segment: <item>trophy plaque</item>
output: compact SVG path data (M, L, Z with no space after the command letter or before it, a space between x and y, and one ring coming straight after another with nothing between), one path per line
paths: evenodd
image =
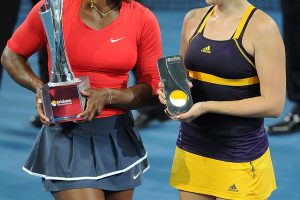
M158 60L158 67L161 80L164 85L164 91L166 98L166 103L168 112L172 115L183 113L188 111L192 107L193 103L191 93L189 88L187 76L185 68L182 59L181 55L175 55L173 56L163 57Z
M41 88L41 95L43 103L44 114L50 119L50 123L59 123L69 121L83 120L76 115L84 111L86 103L86 97L82 96L80 92L90 87L90 83L88 77L75 77L71 70L65 48L62 27L62 16L63 0L46 0L44 4L40 7L39 13L46 33L50 51L51 63L51 68L50 81Z

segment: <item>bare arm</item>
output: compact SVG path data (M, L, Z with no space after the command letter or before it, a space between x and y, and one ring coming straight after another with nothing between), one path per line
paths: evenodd
M3 66L11 77L20 85L30 90L35 93L37 92L44 83L36 76L27 62L27 58L24 57L13 52L7 47L4 50L1 58L1 62Z
M31 68L27 62L27 58L24 57L13 52L7 47L6 47L3 52L2 56L1 57L1 62L4 67L10 76L20 85L30 90L36 94L35 96L36 100L36 108L42 122L49 125L49 119L45 116L43 112L42 103L39 92L40 89L44 84L34 73Z
M117 90L112 90L111 95L111 104L115 107L126 109L137 109L141 107L152 105L158 103L158 101L157 96L153 94L152 88L147 84L141 83L143 84L138 84L129 88L125 89Z
M251 39L255 55L255 59L257 71L260 81L261 96L235 101L213 101L197 103L190 111L178 117L178 119L186 120L188 121L198 116L208 112L212 113L216 113L247 117L278 117L280 114L283 108L285 97L285 51L283 42L281 36L277 27L273 20L265 14L260 12L255 18L249 26L250 32Z
M6 70L13 79L19 84L35 93L36 93L43 84L43 83L33 72L28 63L26 63L28 58L40 49L46 42L46 38L38 10L43 3L41 0L39 3L34 6L28 15L25 20L17 29L13 34L11 38L8 42L8 46L5 48L1 57L1 62Z

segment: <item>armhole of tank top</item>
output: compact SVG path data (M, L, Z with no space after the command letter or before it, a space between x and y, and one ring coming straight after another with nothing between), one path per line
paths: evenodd
M255 68L256 68L255 64L254 57L249 54L245 49L242 43L242 38L243 40L244 33L247 27L249 22L257 9L257 8L254 7L243 26L242 30L238 38L234 38L236 31L233 35L232 39L235 41L236 45L241 53L251 65Z
M197 28L190 39L189 40L189 44L191 42L193 38L197 36L199 33L198 32L201 26L206 18L212 10L214 7L215 6L211 6L202 19Z

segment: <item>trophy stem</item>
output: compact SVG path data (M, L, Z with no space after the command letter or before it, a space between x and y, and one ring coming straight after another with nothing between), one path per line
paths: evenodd
M62 16L63 0L46 0L46 4L43 5L40 9L40 16L42 20L46 33L50 50L51 58L51 70L50 81L51 83L66 82L73 80L75 77L71 70L70 66L66 52L63 35L62 20Z

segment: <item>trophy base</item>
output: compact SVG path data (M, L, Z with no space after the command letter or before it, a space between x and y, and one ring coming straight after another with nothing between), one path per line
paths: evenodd
M51 123L60 123L64 122L73 121L84 120L80 117L78 117L78 114L84 111L86 104L86 97L81 95L81 91L90 88L90 83L88 77L80 77L70 81L66 82L54 83L49 83L44 85L41 89L41 93L43 104L44 113L49 119Z

